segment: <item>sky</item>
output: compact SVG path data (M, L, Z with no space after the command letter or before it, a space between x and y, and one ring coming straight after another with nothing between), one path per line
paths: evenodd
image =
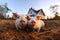
M10 8L13 12L17 12L19 14L24 14L28 13L29 8L31 8L31 7L36 10L43 9L44 12L46 16L50 15L54 15L50 13L52 12L49 11L49 7L52 5L60 5L60 0L0 0L0 5L1 5L5 3L7 3L9 10ZM6 14L12 16L12 12L9 12Z

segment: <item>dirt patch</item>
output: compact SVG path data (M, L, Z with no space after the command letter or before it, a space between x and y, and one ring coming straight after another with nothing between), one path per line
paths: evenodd
M23 30L16 30L15 25L15 20L0 20L0 40L60 40L60 20L44 20L45 24L45 27L41 29L41 31L39 33L34 31L29 32L29 33Z

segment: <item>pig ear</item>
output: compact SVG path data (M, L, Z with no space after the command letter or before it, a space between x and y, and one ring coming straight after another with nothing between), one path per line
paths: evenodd
M38 17L41 18L41 16L42 15L38 14L36 15L37 19Z
M26 14L26 18L29 19L30 18L29 14Z
M12 15L13 19L15 19L19 17L20 16L16 13L12 13L14 14Z

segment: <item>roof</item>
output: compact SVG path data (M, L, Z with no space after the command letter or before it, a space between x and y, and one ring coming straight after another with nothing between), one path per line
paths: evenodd
M40 10L43 14L45 17L44 11L43 13L43 9L36 10L32 8L30 8L29 11L32 10L37 14Z

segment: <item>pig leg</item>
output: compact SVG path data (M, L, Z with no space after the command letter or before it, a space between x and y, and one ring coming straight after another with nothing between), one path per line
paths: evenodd
M38 28L37 31L37 32L41 31L39 30L45 26L42 26Z
M15 22L16 30L18 30L18 26Z
M39 32L41 28L40 26L37 30L37 32Z
M40 32L41 27L37 28L35 30L36 32Z

